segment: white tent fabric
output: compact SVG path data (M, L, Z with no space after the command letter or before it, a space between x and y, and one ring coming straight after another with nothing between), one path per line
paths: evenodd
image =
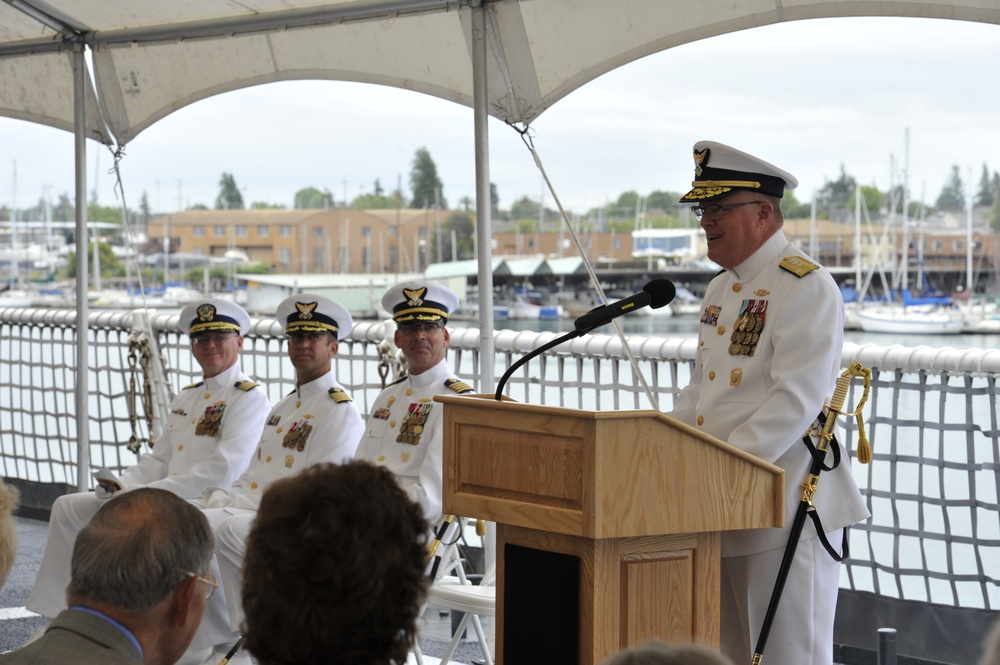
M70 44L80 40L91 47L96 87L108 126L88 107L88 136L126 143L148 126L185 105L225 91L272 81L313 78L369 82L414 90L473 106L470 7L480 0L3 0L0 5L0 114L71 130L73 126ZM1000 4L993 0L936 1L928 0L700 0L485 0L488 39L488 113L509 123L528 123L571 91L606 72L645 55L713 35L789 20L835 16L880 15L951 18L1000 24ZM753 73L748 63L736 63L745 74Z

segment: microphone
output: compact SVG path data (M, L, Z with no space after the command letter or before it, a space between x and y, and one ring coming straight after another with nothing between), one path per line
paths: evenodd
M653 309L657 309L670 303L675 297L676 289L673 283L668 279L660 278L648 282L640 292L615 302L600 306L584 314L575 320L575 327L577 331L588 332L595 328L609 323L614 319L624 314L649 306Z

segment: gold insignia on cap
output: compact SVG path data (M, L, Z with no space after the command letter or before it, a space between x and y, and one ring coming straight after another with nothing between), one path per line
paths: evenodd
M197 313L200 321L204 322L213 321L216 314L216 307L207 303L197 307Z
M704 150L700 151L695 150L693 154L695 165L695 175L699 177L702 173L702 166L707 163L710 150L709 148L705 148Z
M317 306L317 302L308 303L296 302L295 305L299 313L299 320L309 320L313 318L313 313Z
M408 305L415 307L421 306L427 293L427 287L423 287L414 290L412 289L403 289L403 293L407 300Z

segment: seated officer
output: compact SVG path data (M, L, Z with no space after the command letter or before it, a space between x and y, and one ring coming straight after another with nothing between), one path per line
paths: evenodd
M421 506L425 517L432 525L442 514L443 472L442 405L433 401L433 395L473 392L468 385L452 373L445 357L450 338L446 323L460 301L455 291L434 282L419 281L399 284L393 287L383 296L382 307L391 312L397 327L393 340L406 359L407 373L382 391L373 404L364 435L357 449L356 458L370 461L391 470L409 497Z
M352 459L364 428L363 420L352 399L337 380L332 365L340 340L350 334L354 322L348 311L332 299L320 295L300 294L285 299L277 308L277 316L288 337L288 355L295 369L297 387L274 406L267 418L262 437L247 471L232 486L207 489L202 506L216 536L216 567L223 591L208 604L203 621L184 662L219 663L235 643L242 613L239 603L242 565L246 538L265 489L276 480L293 476L309 466L324 462L340 463ZM248 659L239 651L230 663L236 665Z
M202 369L203 381L185 387L170 403L163 434L153 445L153 449L119 476L124 492L143 486L164 489L188 500L199 500L206 487L228 486L246 469L261 434L270 404L265 392L240 370L239 357L251 321L243 308L229 300L206 298L186 306L180 314L181 325L190 335L192 354ZM98 484L94 491L61 496L53 504L43 558L27 608L50 619L66 608L65 590L70 578L70 557L76 536L112 494Z

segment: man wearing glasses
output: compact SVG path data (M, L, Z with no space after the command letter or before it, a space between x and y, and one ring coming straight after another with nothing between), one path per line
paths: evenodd
M208 572L212 551L212 535L207 521L197 508L168 491L140 487L104 504L80 532L73 547L70 582L67 591L69 608L60 612L41 637L19 650L0 656L2 665L61 665L68 662L83 665L173 665L184 652L198 625L207 601L216 587Z
M700 322L698 353L690 384L679 393L672 416L785 470L786 527L722 533L721 632L722 651L736 663L751 661L796 511L812 459L803 439L831 395L841 368L844 317L841 294L831 275L787 240L782 231L783 219L780 203L784 190L798 186L794 176L764 161L723 144L705 141L694 145L695 181L680 202L692 202L708 242L708 257L725 269L709 283ZM814 527L806 523L796 549L794 561L768 639L764 660L775 665L831 665L833 656L833 625L839 582L839 562L828 553ZM828 542L839 553L845 527L869 516L844 454L842 464L824 476L814 500Z
M246 471L230 486L211 487L205 490L201 505L216 536L216 555L212 568L217 571L223 590L208 605L202 623L182 663L219 663L236 643L242 615L240 604L241 572L246 539L264 491L276 480L292 476L309 467L322 462L340 463L352 459L364 429L362 417L348 393L336 379L333 363L340 341L350 334L353 324L352 316L341 304L321 295L299 294L287 298L278 305L276 315L287 336L287 352L296 374L296 388L279 401L267 416L259 444ZM230 665L250 662L241 650L230 659Z
M470 387L453 374L445 358L450 338L446 325L449 316L458 306L459 296L449 288L433 282L408 282L394 286L382 298L382 308L391 313L396 326L394 342L406 360L406 374L384 389L373 404L356 457L385 467L392 471L410 499L420 505L428 522L433 524L441 517L443 488L443 440L442 405L433 401L433 395L472 392Z
M192 353L202 370L202 381L186 387L171 401L163 433L140 460L120 475L121 493L141 487L151 487L169 491L186 500L199 500L207 487L228 486L247 468L271 406L265 391L243 374L238 361L250 320L246 310L231 301L209 298L187 305L180 314L181 326L190 336ZM70 578L70 555L77 535L96 513L99 507L117 491L98 484L93 491L60 496L53 504L43 558L27 608L50 619L66 608L65 590Z

